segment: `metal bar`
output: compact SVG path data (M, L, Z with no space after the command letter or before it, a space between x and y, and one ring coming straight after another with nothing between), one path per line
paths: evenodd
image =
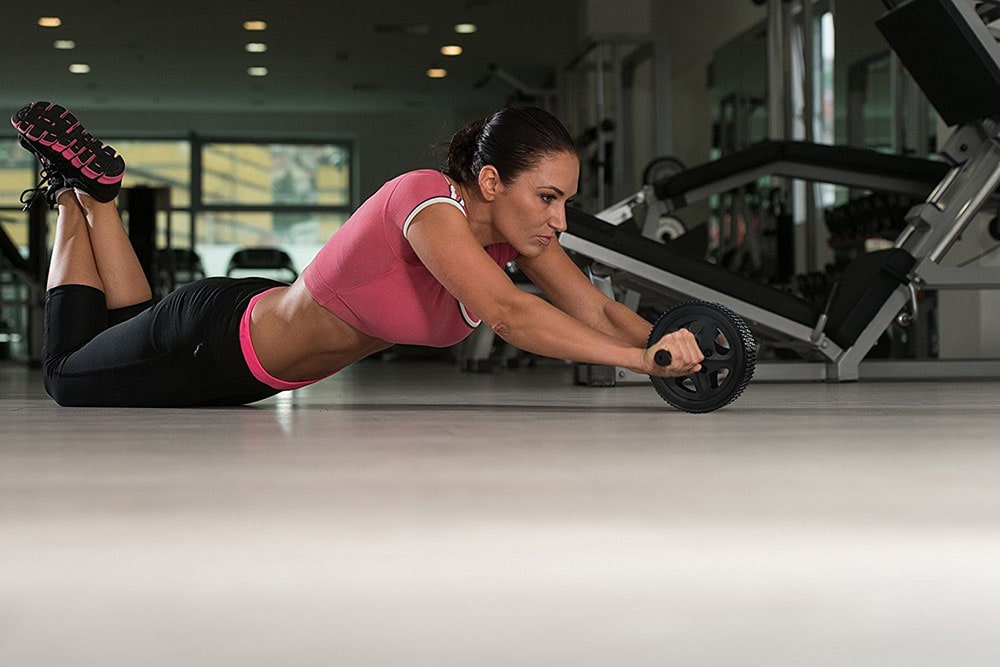
M866 380L936 379L947 378L967 379L976 378L1000 378L1000 360L981 359L953 360L927 359L929 360L920 360L864 361L859 367L859 379Z
M769 129L768 136L772 139L780 140L786 138L784 115L785 85L785 51L782 0L769 0L767 20L767 53L768 75L768 117Z
M28 260L23 257L17 247L0 224L0 255L4 256L15 272L25 278L32 278L32 267Z
M921 289L968 289L972 290L987 289L1000 289L1000 267L946 267L929 261L925 261L917 267L917 274L921 281Z
M857 338L852 346L844 351L828 369L828 379L839 381L851 381L859 379L859 365L907 302L910 290L904 285L891 294L875 316L871 319Z
M824 166L802 163L790 160L779 161L754 168L691 189L683 194L685 206L704 199L714 194L726 191L754 181L763 176L769 175L825 183L908 194L922 197L927 196L929 184L904 177L897 177L890 174L877 174L859 171L855 169L843 169L833 166Z
M605 86L604 82L605 70L605 52L606 44L600 43L596 50L595 81L595 99L596 155L597 205L602 209L607 203L607 194L605 186L606 169L604 145L605 141L605 133L603 127L603 123L606 113Z
M27 336L28 340L28 361L32 364L40 364L42 360L42 351L43 347L45 287L47 280L49 262L48 241L47 206L37 199L29 211L29 250L28 261L31 267L31 274L34 280L29 286L29 299Z

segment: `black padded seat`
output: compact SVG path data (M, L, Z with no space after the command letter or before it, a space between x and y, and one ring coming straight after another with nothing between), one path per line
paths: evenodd
M813 303L787 292L745 277L707 261L673 250L669 246L645 237L632 230L630 225L613 225L576 209L567 208L568 232L596 244L616 251L642 262L761 308L808 327L814 327L822 313ZM842 348L850 347L895 289L908 281L908 273L916 261L906 250L893 248L860 255L847 266L838 281L839 287L829 310L826 335Z
M693 191L716 184L724 184L712 189L717 193L737 185L725 186L726 181L751 182L758 175L766 174L875 190L885 190L927 196L951 168L946 162L880 153L872 150L792 141L776 141L768 140L710 162L686 170L655 183L653 187L657 198L675 203L673 208L681 208L689 203L687 195Z
M569 231L578 237L617 251L650 265L664 270L746 302L752 303L786 318L810 327L815 324L819 316L819 311L813 304L792 294L744 277L729 270L702 259L685 254L630 230L628 225L616 226L573 208L567 208Z
M892 248L863 254L851 261L837 280L838 290L830 307L826 332L828 337L843 348L853 345L862 331L898 286L909 282L908 274L916 261L907 251L897 248Z
M291 276L290 280L296 280L298 274L288 253L278 248L268 247L250 247L236 251L232 256L229 262L226 275L231 276L240 271L259 271L263 270L287 273Z
M963 12L953 0L911 0L901 4L875 23L933 106L948 125L953 126L997 115L1000 111L1000 68L998 64L996 40L970 6ZM968 11L979 26L973 27L963 16ZM992 15L985 13L987 23Z

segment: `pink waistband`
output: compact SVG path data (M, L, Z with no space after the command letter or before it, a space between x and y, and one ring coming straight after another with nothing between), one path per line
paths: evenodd
M272 290L267 290L252 297L241 319L239 333L241 350L246 363L255 378L269 387L283 391L296 389L317 382L318 380L301 381L291 382L278 379L269 374L262 366L253 347L250 332L250 319L252 311L257 301L265 294Z

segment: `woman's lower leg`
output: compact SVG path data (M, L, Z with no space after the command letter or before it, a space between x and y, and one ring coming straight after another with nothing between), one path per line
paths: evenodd
M149 284L125 230L114 202L103 203L86 194L77 192L76 197L87 223L90 241L97 270L104 287L108 309L116 309L149 301L152 296Z
M46 102L34 102L19 109L10 120L19 134L22 146L37 156L50 182L50 188L69 187L58 194L60 213L49 285L79 284L96 287L105 293L108 309L115 310L151 300L151 290L119 217L114 201L120 190L125 171L125 160L112 148L86 132L76 117L62 106ZM72 145L76 151L73 155L61 149Z
M91 243L89 228L85 214L74 192L68 189L62 192L57 198L58 214L47 281L47 289L63 285L84 285L105 291L105 286L98 269Z

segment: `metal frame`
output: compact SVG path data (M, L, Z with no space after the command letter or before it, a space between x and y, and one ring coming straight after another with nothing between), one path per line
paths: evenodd
M862 173L834 165L806 164L792 159L771 162L695 188L683 194L684 205L700 201L720 192L724 192L755 181L764 176L777 176L813 182L838 184L849 187L888 191L923 197L927 194L926 185L909 177L886 173L879 174L868 172Z
M607 274L622 271L621 282L675 298L691 298L721 301L743 317L757 331L776 338L789 347L797 346L823 362L763 364L755 377L761 379L846 381L864 378L909 379L923 377L1000 377L1000 360L862 361L879 337L906 306L916 311L916 289L1000 289L1000 268L944 263L947 255L983 207L996 201L1000 179L1000 119L986 118L964 123L950 138L941 151L954 165L924 202L908 211L905 227L894 247L905 250L917 260L906 282L893 291L849 348L841 349L824 336L826 314L821 314L812 329L750 303L566 232L560 240L565 248L589 256L605 268L591 273L603 276L600 287L605 293L613 294ZM913 193L910 181L872 174L778 161L697 186L671 202L656 206L658 211L675 208L771 174L809 181L830 182L869 189L884 189L923 196L925 192ZM950 0L955 10L948 13L978 55L992 62L994 72L1000 65L1000 50L995 33L985 26L968 1ZM596 216L618 226L630 218L630 212L642 203L654 209L654 190L647 187ZM611 383L646 379L623 369L614 369ZM780 131L785 119L772 115L772 129ZM775 0L770 0L772 10L787 10ZM784 81L773 72L774 84Z
M650 105L653 111L671 108L669 48L662 37L644 34L598 33L590 36L562 70L563 107L571 130L578 133L593 125L596 150L595 192L596 207L602 207L611 200L637 180L630 160L626 159L633 151L634 117L637 111L634 97L636 69L643 63L650 63L652 84ZM669 155L672 144L671 124L657 124L653 129L652 143L655 155ZM607 165L601 150L611 136L615 138L611 162L618 175L608 188L605 182ZM601 123L606 120L613 120L614 130L606 130ZM578 116L589 111L592 118Z
M753 330L773 340L776 344L810 354L823 361L763 365L757 379L850 381L865 378L909 378L954 375L965 377L1000 377L1000 360L892 362L862 362L877 340L911 301L911 285L903 284L892 293L849 348L842 349L825 336L823 315L811 328L763 308L636 259L616 250L588 241L568 231L561 235L561 244L567 249L585 255L607 269L595 272L603 276L619 271L619 284L676 299L690 298L722 302L746 320ZM954 134L943 152L953 157L964 157L923 202L907 214L907 226L896 241L896 247L907 250L918 261L910 274L915 288L1000 289L1000 269L941 265L949 250L1000 185L1000 123L987 120L967 126ZM596 216L620 225L626 218L626 209L650 199L648 188ZM615 368L614 382L646 381L644 377ZM830 169L798 169L799 178L820 180ZM769 169L762 166L725 182L754 178ZM600 287L607 293L611 290L606 280ZM788 167L782 162L777 168ZM717 183L712 187L726 187Z

